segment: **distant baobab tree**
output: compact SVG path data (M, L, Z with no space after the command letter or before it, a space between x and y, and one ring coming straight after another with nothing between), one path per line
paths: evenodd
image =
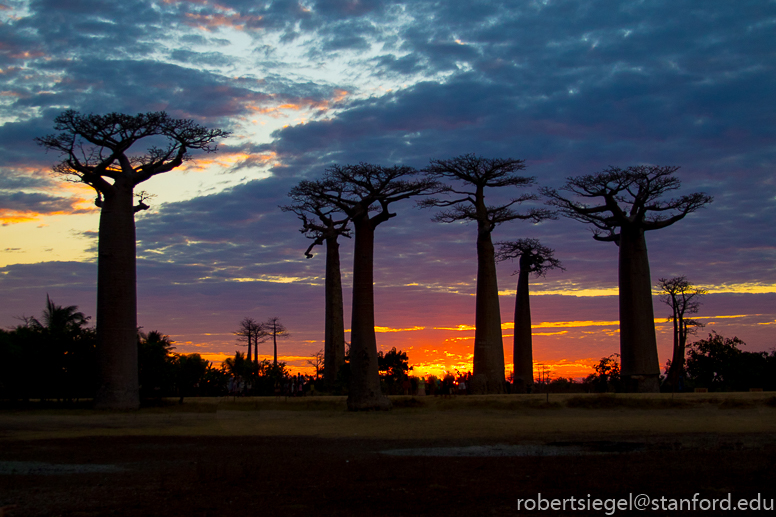
M528 385L533 384L532 328L529 291L529 275L545 276L548 271L554 269L564 269L559 260L554 257L554 250L541 244L538 239L522 239L514 241L506 241L497 243L499 247L496 257L496 261L519 258L519 262L514 321L513 356L514 368L513 381L516 392L525 392Z
M277 338L286 338L291 337L287 329L280 321L278 317L272 317L261 324L266 336L272 336L273 342L274 355L273 366L278 366Z
M294 212L302 222L301 232L313 241L304 253L307 258L312 258L311 250L317 245L326 244L325 283L325 323L323 376L325 384L330 387L335 383L339 370L345 363L345 331L340 259L338 237L343 236L350 238L349 217L338 209L327 205L305 190L305 186L310 186L303 183L291 189L289 195L295 204L280 207L284 211Z
M665 194L680 188L681 182L673 174L680 168L675 166L633 166L626 169L611 167L597 174L569 178L561 190L584 199L600 199L600 203L591 205L568 198L555 189L545 188L541 192L549 198L548 204L557 208L568 217L594 226L594 239L617 244L619 248L619 297L621 374L626 391L647 392L659 392L659 370L648 256L644 232L668 227L712 201L712 197L700 192L666 200L659 199Z
M63 160L52 168L67 180L85 183L97 191L95 204L101 208L99 227L96 331L98 343L99 386L95 399L95 407L109 409L126 409L139 407L137 343L136 260L135 213L149 208L142 196L135 205L135 187L153 176L173 170L188 160L191 149L214 153L216 139L228 136L226 131L204 128L190 120L173 119L163 112L140 114L133 116L116 113L104 115L84 115L70 109L56 117L54 127L59 133L35 139L39 145L62 154ZM147 150L138 152L132 147L142 140L150 143Z
M669 318L673 323L673 351L672 358L665 382L675 388L678 384L679 378L685 374L685 353L688 334L695 334L698 328L703 327L703 324L687 316L699 313L700 303L699 299L709 291L697 287L690 283L684 275L668 279L663 278L659 279L658 286L664 294L660 298L662 302L671 307L672 313Z
M491 235L497 225L516 219L538 221L552 217L552 212L546 209L532 208L523 213L518 212L512 207L538 198L532 194L525 194L512 198L506 203L498 205L488 205L485 200L486 190L504 187L528 187L535 183L535 178L520 176L514 173L525 168L524 161L516 159L491 159L469 154L446 160L433 160L424 170L428 178L435 180L450 179L463 184L463 186L447 186L444 192L455 195L455 199L430 198L421 202L419 206L448 208L435 215L434 220L440 222L475 221L477 225L477 284L476 289L475 332L472 389L492 393L503 393L505 379L504 356L494 248Z
M324 371L325 365L325 355L323 350L320 350L314 354L311 359L307 360L307 364L313 367L315 372L316 382Z
M257 322L254 318L246 317L240 323L240 327L233 333L238 336L238 341L246 342L248 348L246 358L249 364L254 364L257 368L259 364L259 344L265 342L269 336L264 324ZM255 353L255 361L252 355L252 346Z
M354 251L350 361L351 379L348 397L348 410L387 409L391 406L390 400L381 393L378 369L376 337L374 327L374 283L373 279L374 237L376 226L397 215L389 211L389 205L411 197L439 192L439 184L431 179L406 179L417 174L416 170L407 166L386 167L363 163L355 165L333 166L326 170L323 180L301 182L298 187L299 191L323 204L337 209L349 217L353 224L355 236Z

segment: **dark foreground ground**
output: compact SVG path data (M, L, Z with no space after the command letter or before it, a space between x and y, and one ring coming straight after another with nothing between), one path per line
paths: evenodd
M186 436L120 435L67 438L7 439L0 440L0 489L0 506L13 505L4 515L125 516L451 516L582 515L721 515L732 512L670 511L670 499L727 498L730 492L732 500L776 497L776 437L768 433L652 433L647 437L632 432L599 440L589 434L569 433L570 441L557 434L532 440L538 454L564 454L559 456L418 456L446 447L480 447L526 443L518 439L480 439L440 436L429 428L428 438L387 439L383 437L249 436ZM665 497L665 510L636 512L597 510L571 511L517 511L517 498L536 498L540 492L543 498L624 499L644 493L654 499ZM390 455L384 451L414 449L410 455ZM738 512L733 515L776 515L776 512ZM499 449L484 449L475 454L499 454Z

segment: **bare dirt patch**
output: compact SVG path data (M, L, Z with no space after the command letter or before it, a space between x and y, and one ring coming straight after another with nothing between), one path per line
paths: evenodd
M47 471L0 474L0 506L17 504L7 515L218 515L347 516L526 515L515 508L517 497L627 497L628 493L687 498L697 492L706 497L754 497L758 493L772 498L776 481L776 409L768 404L769 394L705 396L619 396L623 403L591 397L589 403L563 395L517 396L408 399L394 399L397 407L391 412L347 413L342 398L286 399L192 400L184 404L122 412L29 410L0 412L0 462L46 466ZM605 515L602 511L576 512L566 515Z

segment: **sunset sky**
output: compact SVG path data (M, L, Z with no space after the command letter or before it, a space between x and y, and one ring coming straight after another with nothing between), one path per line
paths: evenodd
M420 167L465 153L524 159L538 186L560 187L567 177L641 164L680 165L681 194L704 190L715 202L669 228L647 234L653 282L680 275L709 290L699 315L706 329L745 340L749 352L776 348L776 1L538 1L396 2L373 0L272 1L0 0L0 327L16 326L19 316L40 315L48 294L59 305L77 305L88 315L95 316L97 211L90 187L61 181L50 172L59 157L37 146L33 139L53 132L53 118L67 108L90 113L159 111L233 132L214 155L197 154L183 168L154 178L138 187L156 196L137 218L139 326L171 335L179 351L220 361L238 349L233 332L244 317L279 317L293 335L280 343L280 358L296 369L323 346L324 250L308 261L303 254L308 244L294 215L278 210L299 180L319 178L328 165L363 162ZM418 373L471 369L476 268L475 225L432 223L434 210L421 210L407 200L394 206L398 216L377 228L375 270L378 347L405 349ZM535 224L517 221L496 228L494 241L536 237L554 250L566 269L533 280L534 359L558 376L584 377L597 359L618 352L617 246L596 241L583 223L564 219ZM516 262L498 265L506 362L511 363ZM671 327L664 318L671 311L655 298L660 365L670 358ZM350 328L351 241L342 240L346 328ZM535 189L487 192L494 202Z

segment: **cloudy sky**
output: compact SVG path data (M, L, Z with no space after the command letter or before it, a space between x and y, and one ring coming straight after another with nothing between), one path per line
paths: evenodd
M699 315L709 331L742 338L750 351L776 348L776 124L776 1L752 1L539 1L395 2L372 0L188 1L0 0L0 326L14 326L18 316L40 314L48 292L57 304L74 305L94 316L96 293L96 236L98 213L89 187L62 181L50 172L59 157L38 147L33 139L53 132L53 118L67 108L87 113L167 111L173 116L232 131L215 155L197 155L181 169L156 177L139 187L154 195L152 209L137 216L140 326L172 335L180 352L197 352L217 361L238 349L232 332L243 317L280 317L293 335L279 345L281 357L297 368L323 345L323 253L307 261L302 254L308 244L294 215L278 210L299 180L319 178L328 165L361 162L417 166L467 153L524 159L538 186L560 187L568 177L637 164L680 165L681 194L702 191L714 196L714 203L673 226L647 235L653 280L681 275L710 290ZM409 200L395 206L398 216L378 228L376 238L376 314L379 347L405 349L419 371L469 370L474 324L475 226L431 222L434 210L420 210ZM534 357L557 375L582 377L594 360L618 351L617 247L593 240L586 225L568 219L534 225L518 221L497 227L493 240L539 238L567 267L533 281ZM516 263L499 265L506 360L510 363ZM657 323L661 364L670 356L670 326L661 318ZM342 244L344 282L348 301L352 242ZM517 193L506 190L487 193L494 202ZM670 310L655 297L656 317Z

